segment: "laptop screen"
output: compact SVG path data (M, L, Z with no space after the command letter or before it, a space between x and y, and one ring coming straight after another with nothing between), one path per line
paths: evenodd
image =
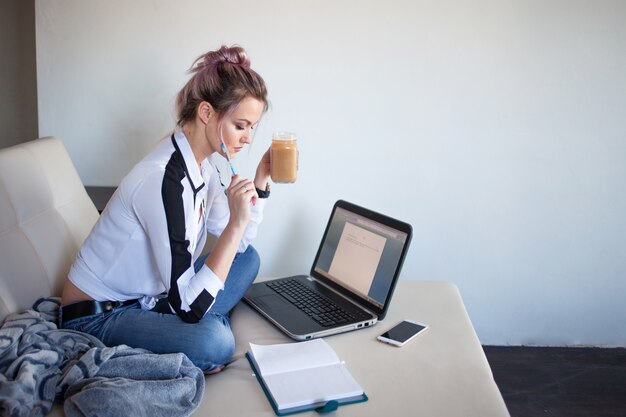
M410 237L410 225L408 231L398 230L388 224L397 222L389 218L387 224L377 221L376 217L384 217L375 213L367 216L339 206L333 211L312 270L333 283L345 288L379 309L383 309L392 289L406 251Z

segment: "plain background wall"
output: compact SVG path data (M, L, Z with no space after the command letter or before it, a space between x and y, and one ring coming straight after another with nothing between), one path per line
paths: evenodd
M0 137L0 148L35 139L38 135L37 102L37 85L35 39L35 0L0 0L0 128L2 133Z
M416 234L403 271L402 279L451 281L458 285L478 334L483 344L573 345L626 346L626 2L616 1L374 1L342 0L330 2L273 0L228 2L206 1L41 0L36 3L37 48L40 134L62 137L86 185L116 185L149 148L174 127L173 104L175 95L187 79L186 71L198 54L225 44L240 44L248 50L254 67L267 81L272 107L260 126L253 147L236 160L237 169L250 177L274 130L293 130L299 134L300 170L296 185L275 185L256 245L262 257L261 274L268 277L308 271L332 205L339 197L410 222Z

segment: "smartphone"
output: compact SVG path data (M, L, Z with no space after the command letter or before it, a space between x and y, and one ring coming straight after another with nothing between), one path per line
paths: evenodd
M410 320L405 320L394 326L394 327L377 337L379 341L400 347L404 345L428 328L427 324L420 323Z

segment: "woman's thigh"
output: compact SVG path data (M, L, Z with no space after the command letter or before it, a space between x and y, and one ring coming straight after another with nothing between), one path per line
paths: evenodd
M234 338L227 315L243 296L256 277L260 263L258 252L250 245L245 252L237 254L230 270L223 290L219 292L211 309L198 323L186 323L175 314L165 314L141 309L139 304L116 308L112 312L76 319L66 323L68 328L82 331L96 336L107 346L127 345L134 348L143 348L156 353L185 353L194 364L207 372L229 362L234 350ZM196 271L201 267L206 256L197 260Z
M143 348L155 353L163 354L184 352L194 364L206 372L229 362L234 350L234 339L228 318L220 314L208 313L199 323L187 323L183 321L175 314L165 314L141 309L138 303L133 305L116 309L112 312L94 316L92 322L86 321L84 317L76 320L84 322L80 329L75 327L71 321L67 323L67 327L87 332L99 338L106 346L126 345L135 348Z

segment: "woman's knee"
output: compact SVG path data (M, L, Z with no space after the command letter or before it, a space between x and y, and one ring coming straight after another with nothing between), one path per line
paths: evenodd
M209 313L201 322L197 324L203 327L202 337L197 341L196 345L188 355L190 360L197 366L204 371L209 371L215 368L228 363L234 354L235 344L234 336L225 317L218 315Z
M258 253L255 248L250 244L243 254L249 267L252 272L253 270L253 275L257 276L260 266L260 257Z

